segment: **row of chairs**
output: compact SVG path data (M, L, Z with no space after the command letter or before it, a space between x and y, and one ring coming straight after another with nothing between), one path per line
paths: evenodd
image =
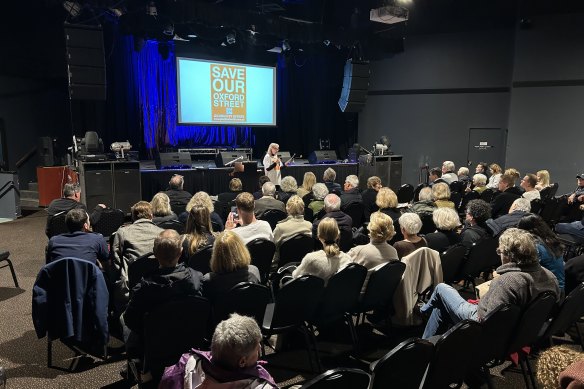
M92 227L93 231L97 233L101 233L104 237L108 238L112 235L123 225L125 218L124 212L118 209L112 209L108 208L103 210L99 219ZM50 238L53 236L69 232L65 220L67 211L62 211L49 218L48 223L48 237Z

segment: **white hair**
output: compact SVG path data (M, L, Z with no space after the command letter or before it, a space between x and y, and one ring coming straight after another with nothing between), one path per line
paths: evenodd
M418 234L422 227L422 222L418 214L409 212L411 213L405 213L400 216L398 220L400 225L408 234L413 235Z
M359 186L359 180L357 176L355 175L350 175L346 177L345 182L351 185L351 187L356 188Z
M274 196L276 189L275 185L271 182L267 182L263 184L262 189L262 194L265 196Z
M324 171L323 176L323 180L326 182L331 182L335 181L336 177L336 173L334 169L330 168L328 168Z
M432 189L429 187L425 187L421 189L419 193L419 200L422 201L431 201L432 199Z
M212 339L211 346L211 351L213 359L233 368L238 367L237 363L241 357L247 356L255 350L262 338L261 332L256 322L253 318L239 315L234 313L227 319L220 322L215 329Z
M339 197L335 194L328 194L324 199L324 206L326 211L329 212L334 211L338 211L340 210L341 202Z
M476 185L485 185L487 182L487 176L481 173L476 173L478 174L473 175L473 183Z
M292 176L286 176L282 178L280 185L283 192L287 192L288 193L293 192L295 193L297 191L298 187L296 179Z
M317 183L313 185L312 191L315 199L318 200L322 200L327 196L329 192L328 189L325 184L321 183Z
M519 211L530 212L531 210L531 204L529 200L521 197L517 199L512 203L511 208L514 211Z
M444 161L443 163L443 167L444 167L449 171L453 172L455 169L455 164L451 161Z
M459 167L457 175L460 176L468 176L469 174L469 169L466 167Z

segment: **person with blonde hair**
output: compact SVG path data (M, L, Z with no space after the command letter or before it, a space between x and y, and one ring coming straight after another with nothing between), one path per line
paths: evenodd
M336 220L328 217L322 220L318 225L317 235L319 241L323 244L323 249L305 255L300 264L292 273L292 278L297 278L303 275L312 275L322 278L326 284L329 278L351 262L351 258L345 253L341 251L338 244L340 236L340 232Z
M211 221L213 226L213 231L218 232L223 231L224 227L223 219L221 217L216 211L212 200L208 193L204 191L200 191L195 193L189 201L186 206L186 211L179 216L179 221L186 225L190 210L195 206L204 207L208 209L210 214Z
M442 283L437 285L427 303L420 308L420 314L429 316L423 335L424 340L443 333L451 326L465 319L480 321L486 317L490 312L502 305L509 304L524 308L539 295L544 292L551 292L559 300L560 292L557 280L553 274L539 264L534 237L529 232L514 228L510 228L501 235L497 252L501 258L503 264L496 269L498 276L493 279L489 289L477 305L467 302L452 286Z
M316 177L314 173L312 172L305 172L304 175L302 184L297 190L297 195L301 197L302 199L308 194L312 192L312 187L313 189L314 184L316 184Z
M451 193L448 184L444 183L437 183L432 186L432 197L437 208L446 207L450 208L455 209L455 204L450 199Z
M172 211L169 197L163 192L159 192L155 194L150 203L152 207L153 215L153 223L157 224L172 220L178 220L177 215Z
M489 167L490 176L487 184L487 188L489 188L493 190L497 190L498 188L499 181L502 175L502 169L498 164L494 163L492 163Z
M362 200L364 207L364 211L365 221L369 220L371 214L379 209L376 203L376 199L378 191L382 188L382 184L381 179L377 176L372 176L367 179L367 188L362 194Z
M395 243L393 245L397 252L399 259L400 259L410 254L419 248L423 247L427 247L427 242L423 237L417 236L422 227L422 222L418 214L412 213L405 213L398 218L399 222L400 228L404 239Z
M437 208L433 213L432 219L436 227L436 231L425 235L424 237L429 248L433 249L441 253L445 251L450 247L460 242L460 235L457 231L461 224L458 213L454 209L443 207L441 208Z
M304 220L304 203L298 195L293 195L288 201L286 205L286 209L288 216L287 218L277 223L276 227L273 232L274 236L274 242L276 246L276 252L274 256L274 262L277 263L279 256L280 245L292 237L301 234L311 236L312 223L308 221Z
M476 173L478 174L473 175L472 181L474 186L472 190L477 192L480 194L485 190L487 189L487 179L486 175L485 175L481 173Z
M536 174L537 179L537 183L535 187L537 190L541 191L541 190L550 186L550 174L548 170L538 170Z
M376 198L376 204L380 211L386 214L392 218L392 220L397 220L401 214L397 207L398 205L398 201L397 196L393 190L387 187L382 187L378 192Z
M568 387L572 388L572 386L560 386L560 374L570 366L576 362L580 362L580 367L584 361L584 353L565 346L555 346L541 352L537 360L536 367L536 375L537 381L541 384L544 389L554 389ZM576 388L581 388L584 384L584 383L580 381L580 385L573 387ZM580 380L582 381L582 373L580 373Z
M246 246L241 238L232 231L225 231L216 236L213 247L213 251L210 264L211 272L206 274L203 279L203 295L213 302L227 292L234 286L241 282L248 282L259 283L261 278L257 267L251 265L251 256Z

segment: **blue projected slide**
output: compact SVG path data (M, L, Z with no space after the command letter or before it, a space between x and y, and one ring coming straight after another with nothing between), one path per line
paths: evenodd
M244 64L218 62L177 57L177 66L178 120L179 124L208 124L276 126L276 68Z

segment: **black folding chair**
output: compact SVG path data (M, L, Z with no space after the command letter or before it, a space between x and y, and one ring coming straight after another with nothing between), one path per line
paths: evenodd
M364 220L364 206L362 202L360 203L353 202L346 205L342 210L344 212L351 217L352 221L352 227L357 228L361 226Z
M420 192L423 188L428 186L428 185L424 183L420 183L414 190L414 193L413 202L415 202L419 201L419 194Z
M418 214L422 222L422 227L420 231L420 234L428 234L433 232L436 231L436 226L433 220L433 215L430 213L424 213L422 214Z
M460 387L464 380L468 368L473 366L473 358L471 354L461 350L475 350L479 342L481 331L481 324L472 320L463 320L455 325L443 335L436 339L435 346L435 352L429 366L427 374L423 384L424 389L444 388L453 387Z
M201 248L190 256L187 263L187 266L204 274L211 272L210 263L212 255L213 245L209 245Z
M552 189L552 188L553 187L549 186L545 188L543 188L540 192L540 198L545 201L546 200L554 196L551 195Z
M385 389L389 388L412 389L418 389L434 353L434 345L429 341L418 338L411 338L402 342L377 361L371 363L370 368L373 377L372 380L371 389Z
M146 278L155 272L159 268L159 264L152 252L151 252L139 257L128 266L128 282L131 294L132 289L144 278Z
M250 253L251 259L251 264L257 267L261 276L261 282L265 284L267 281L276 248L274 243L266 239L258 238L247 243L247 247Z
M451 284L458 280L461 272L462 266L465 260L466 250L468 250L464 246L459 244L450 247L444 252L440 254L441 261L443 274L443 282L447 284Z
M553 345L553 335L563 334L571 327L575 325L579 339L580 345L584 350L584 345L582 341L582 335L579 326L574 324L584 315L584 283L580 283L576 288L572 290L562 303L557 313L552 320L545 324L542 339L547 341L548 344Z
M274 230L278 222L285 219L287 216L286 212L276 209L269 209L258 219L266 221L270 224L272 230Z
M489 273L501 264L501 260L496 251L498 246L498 240L488 236L483 238L473 245L471 248L467 258L462 267L462 276L464 277L468 284L472 285L473 291L475 286L475 278L479 277L481 273L485 272Z
M451 193L459 193L461 194L465 192L466 186L464 182L460 181L454 181L450 183L449 186Z
M312 209L305 206L304 211L304 220L308 221L312 223L314 219L314 213Z
M362 389L368 389L372 377L367 373L359 369L349 368L337 368L335 369L326 371L303 385L302 385L301 389L337 389L341 388Z
M550 192L550 197L555 197L557 193L558 187L559 189L559 184L557 183L552 183L550 187L552 188Z
M403 203L407 203L411 202L414 198L414 189L412 185L410 184L404 184L398 189L397 193L398 203L402 204Z
M535 214L539 214L543 206L543 201L540 199L534 199L530 201L531 209L531 213Z
M165 221L157 224L157 226L163 229L172 229L176 231L180 234L183 234L185 230L185 226L184 224L177 220L171 220L169 221Z
M2 266L0 266L0 268L9 267L9 268L11 272L14 283L16 288L19 288L19 285L15 272L12 262L9 258L10 254L8 250L4 252L0 252L0 263L2 262L6 262L6 264Z
M459 213L465 213L466 211L466 207L469 201L481 198L481 194L473 190L473 191L468 192L463 195L459 208Z
M107 208L107 209L102 210L99 220L92 226L93 231L102 234L106 238L114 234L124 223L125 216L123 211L116 209Z
M303 259L305 255L313 251L314 247L314 241L311 235L298 234L293 236L281 244L279 251L279 258L278 267L282 267L291 262L299 262Z
M243 282L236 285L224 294L213 303L212 316L213 329L220 321L230 318L228 316L232 313L253 317L260 326L263 322L263 319L267 304L271 302L271 292L269 288L263 285L249 282Z
M488 202L489 203L492 201L495 196L495 190L494 192L491 188L487 188L481 193L480 198L484 201Z
M66 215L68 211L62 211L50 217L49 216L48 225L48 236L49 240L53 236L69 232L68 228L65 221Z

